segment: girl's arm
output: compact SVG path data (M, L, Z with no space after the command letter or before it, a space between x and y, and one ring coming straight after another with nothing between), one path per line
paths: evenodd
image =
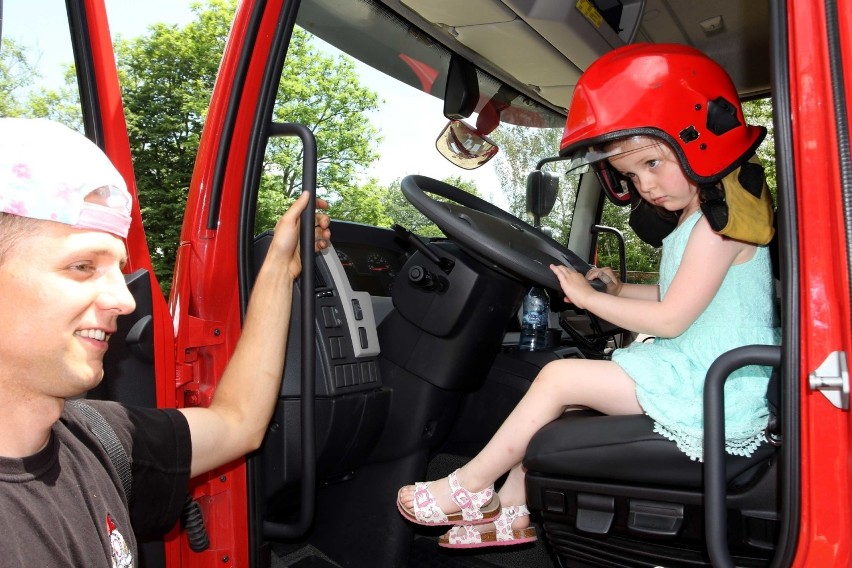
M603 319L623 328L660 337L674 337L684 332L698 317L709 304L721 285L729 267L735 262L743 262L754 254L755 246L724 238L712 231L703 217L691 233L681 263L665 297L658 301L606 294L595 291L588 283L585 277L565 267L552 267L560 281L566 300L590 311Z

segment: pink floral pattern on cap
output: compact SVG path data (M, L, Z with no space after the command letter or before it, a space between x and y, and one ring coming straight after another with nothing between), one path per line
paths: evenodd
M0 118L0 212L43 220L59 222L78 228L105 231L126 238L130 225L132 199L120 174L100 148L83 135L59 123L43 119Z

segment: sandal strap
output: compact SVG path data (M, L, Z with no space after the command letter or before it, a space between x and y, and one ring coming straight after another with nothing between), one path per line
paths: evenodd
M456 525L451 528L447 534L447 542L454 545L460 545L480 543L482 542L482 535L476 525Z
M494 488L493 484L479 492L471 492L460 486L455 470L448 477L452 501L460 507L463 521L475 521L483 518L482 507L490 502L494 495Z
M501 541L514 540L514 535L512 527L513 521L520 517L530 515L527 505L519 505L502 508L501 513L494 521L496 536L496 540Z
M414 500L413 507L415 518L420 521L430 523L446 522L448 520L446 515L443 511L437 504L436 500L428 487L431 482L416 482L415 487Z

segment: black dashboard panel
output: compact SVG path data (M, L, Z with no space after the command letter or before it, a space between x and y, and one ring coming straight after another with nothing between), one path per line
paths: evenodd
M332 221L331 227L333 244L353 290L366 292L373 296L392 296L394 279L404 264L409 254L405 244L392 230L343 221Z

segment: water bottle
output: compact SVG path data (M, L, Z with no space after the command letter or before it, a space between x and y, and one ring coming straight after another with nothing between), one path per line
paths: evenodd
M549 318L549 297L541 287L532 287L525 296L523 302L523 314L518 348L522 351L537 351L545 348Z

